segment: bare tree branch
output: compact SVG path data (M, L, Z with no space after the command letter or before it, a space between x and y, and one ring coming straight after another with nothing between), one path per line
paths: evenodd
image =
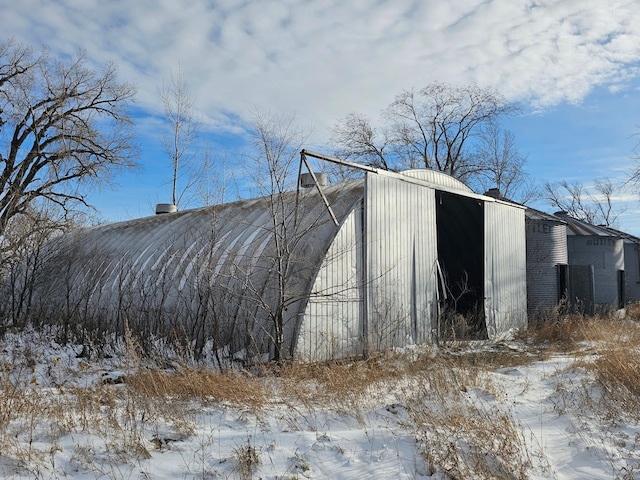
M515 137L511 131L502 129L497 123L490 122L482 130L479 136L479 141L475 151L476 164L482 167L476 179L479 189L485 191L491 188L497 188L502 197L525 204L537 196L538 191L533 180L529 176L524 169L527 157L519 152L516 146Z
M286 311L290 306L301 298L302 293L297 291L295 283L296 272L302 260L299 253L299 244L309 230L301 228L297 221L297 208L291 201L291 190L295 184L299 153L309 134L297 125L293 116L277 115L267 112L255 111L252 123L253 156L249 160L249 168L259 190L268 199L269 219L271 225L267 233L271 240L272 248L265 254L270 264L270 275L275 278L276 291L269 294L275 297L275 302L256 289L256 299L260 304L260 308L269 315L272 332L263 332L270 335L275 349L275 361L281 361L288 354L283 350L285 339L284 335Z
M4 233L10 220L18 214L25 213L39 200L47 200L68 212L78 205L88 206L85 188L106 183L116 170L135 167L133 159L136 153L131 126L131 121L126 109L135 92L133 86L117 82L115 65L110 64L100 73L87 69L84 65L85 56L82 52L70 64L51 59L47 50L37 53L24 46L7 41L0 43L0 110L2 117L0 128L0 236Z
M473 153L476 141L484 126L493 123L517 111L517 106L508 102L494 90L481 88L474 85L454 87L439 83L432 83L417 91L402 91L384 112L382 117L385 127L378 131L369 120L356 114L349 114L334 127L332 140L337 155L381 168L396 170L402 168L427 168L442 171L462 180L467 180L478 176L488 169L487 165L477 160L484 160Z
M368 119L355 113L350 113L334 127L332 142L334 146L336 156L347 160L354 159L361 161L367 165L388 170L390 168L385 157L386 153L386 149L389 144L389 140L384 132L379 134Z
M163 143L165 151L171 160L173 169L172 176L172 203L178 207L186 191L196 183L196 175L187 175L192 171L189 167L189 162L194 158L194 153L190 150L198 134L201 124L194 112L195 99L191 93L188 82L179 68L176 74L171 73L171 82L169 86L163 86L159 91L164 108L164 112L169 126L168 130L163 136ZM178 183L181 169L187 172L186 184L180 193L178 193Z
M618 218L625 210L614 207L613 198L616 188L608 177L595 180L592 190L585 188L583 184L579 182L570 183L565 180L553 183L547 182L544 187L546 199L552 206L561 210L575 218L594 225L603 225L614 228Z

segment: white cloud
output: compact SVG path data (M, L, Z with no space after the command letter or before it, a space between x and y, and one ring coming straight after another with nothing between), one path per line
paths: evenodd
M564 102L578 102L599 84L620 91L639 76L640 48L640 11L637 1L613 0L500 0L443 2L439 1L393 0L366 1L284 0L253 2L224 1L212 3L139 0L135 2L62 0L57 2L30 0L14 4L4 0L5 33L31 44L47 43L53 50L69 54L83 47L97 65L116 58L123 77L138 84L140 103L147 108L158 108L157 88L180 64L205 114L219 125L227 112L243 117L255 106L297 114L300 119L323 129L351 110L376 115L402 88L420 87L433 80L460 83L474 82L494 86L512 99L525 100L542 107Z

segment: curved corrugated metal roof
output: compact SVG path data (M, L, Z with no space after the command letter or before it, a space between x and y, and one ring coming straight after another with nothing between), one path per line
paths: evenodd
M440 186L455 190L459 190L466 193L474 193L469 187L459 180L443 172L429 169L411 169L406 171L398 172L403 175L422 180L435 185L436 186Z
M291 310L287 315L295 321L304 305L303 299L339 227L334 224L320 196L315 190L302 191L297 201L295 192L197 209L159 215L89 228L61 238L51 245L45 275L35 294L48 305L60 307L65 303L90 305L92 310L113 314L124 305L130 307L128 323L143 332L166 334L177 328L188 332L205 327L197 322L205 322L210 329L213 320L192 318L197 308L218 309L212 314L223 323L222 344L231 343L231 351L239 351L252 340L246 336L265 337L273 334L268 314L278 307L278 273L285 273ZM364 182L360 180L326 187L323 190L339 223L345 218L363 196ZM154 314L156 320L161 309L166 315L159 324L150 325ZM286 266L279 269L277 263L288 255Z

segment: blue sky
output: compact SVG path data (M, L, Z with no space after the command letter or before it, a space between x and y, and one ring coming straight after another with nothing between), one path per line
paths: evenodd
M245 140L245 123L254 109L295 116L300 125L314 129L309 148L330 153L327 142L331 126L349 112L359 112L375 118L402 89L419 88L434 81L495 87L510 100L523 104L523 113L504 125L514 132L519 150L528 156L528 172L540 181L580 181L587 186L597 178L606 177L623 183L633 165L630 155L638 139L632 135L640 131L640 0L631 0L405 0L224 0L220 1L82 0L24 0L20 2L0 0L4 36L38 47L44 43L61 59L83 48L96 69L113 59L118 63L121 80L133 82L138 88L136 125L142 147L142 171L119 176L116 190L97 192L91 197L104 221L122 220L152 214L155 203L169 200L171 168L160 142L162 104L157 90L179 68L189 83L203 124L203 140L216 155L225 153L225 171L233 172L235 159ZM640 236L640 207L637 192L621 189L616 192L618 204L626 208L618 227ZM552 210L539 202L538 208Z

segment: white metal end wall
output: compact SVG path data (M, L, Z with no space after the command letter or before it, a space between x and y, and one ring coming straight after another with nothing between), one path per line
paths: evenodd
M321 361L357 355L362 353L363 284L362 267L363 254L362 249L362 201L346 218L328 250L314 282L304 314L297 345L297 355L304 360Z
M507 332L511 329L525 327L527 319L526 307L526 247L524 210L520 208L499 202L492 202L486 201L485 206L485 309L488 337L494 339L497 334Z
M435 189L383 175L367 174L365 188L366 233L365 238L367 281L367 318L365 334L370 352L391 347L424 342L431 338L431 318L437 289L436 278L437 243L435 211Z

